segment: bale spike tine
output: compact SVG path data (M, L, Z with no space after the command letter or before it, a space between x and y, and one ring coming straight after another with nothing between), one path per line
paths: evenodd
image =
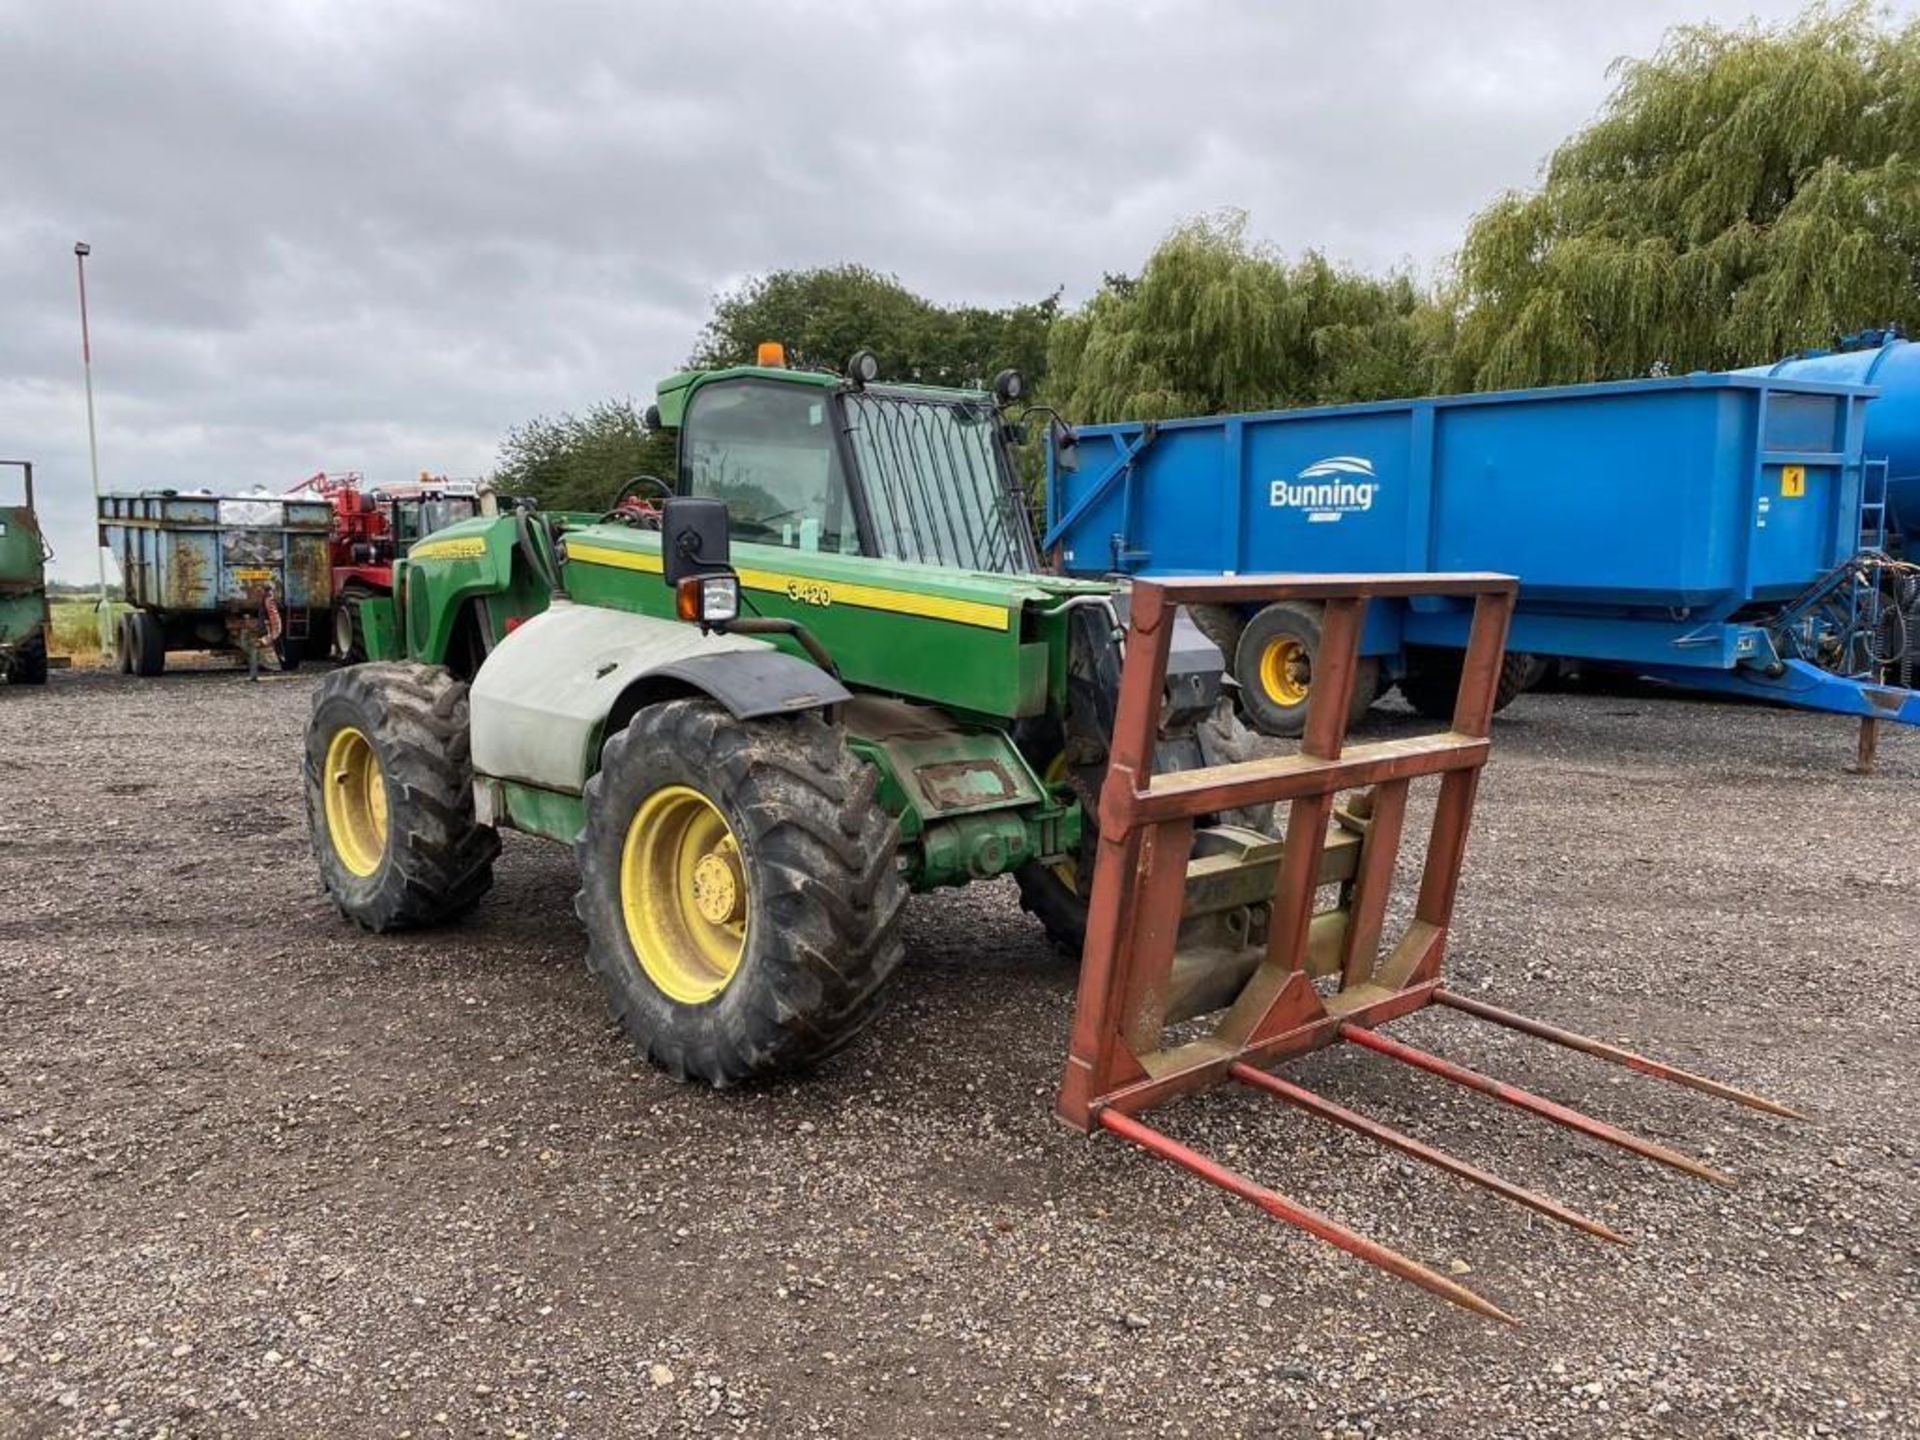
M1595 1138L1607 1142L1712 1183L1733 1186L1735 1178L1690 1157L1549 1100L1359 1026L1344 1022L1339 1029L1340 1037Z
M1457 1010L1645 1074L1680 1084L1757 1110L1795 1120L1805 1120L1807 1116L1783 1104L1587 1036L1443 989L1434 990L1432 999Z
M1131 1116L1110 1107L1098 1111L1098 1122L1106 1129L1234 1195L1368 1263L1403 1278L1433 1294L1490 1319L1518 1326L1516 1319L1472 1291L1406 1257L1224 1167Z
M1316 1116L1360 1133L1378 1142L1595 1237L1625 1246L1632 1243L1626 1236L1539 1193L1506 1180L1392 1128L1343 1107L1282 1078L1242 1062L1234 1062L1229 1073L1244 1084L1280 1098Z

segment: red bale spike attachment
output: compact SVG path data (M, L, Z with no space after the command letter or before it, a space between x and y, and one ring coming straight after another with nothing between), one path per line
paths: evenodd
M1415 1158L1593 1236L1619 1245L1631 1245L1631 1241L1606 1225L1574 1211L1548 1197L1504 1179L1394 1129L1345 1108L1273 1074L1236 1061L1229 1071L1234 1079Z
M1536 1020L1445 989L1436 989L1430 997L1437 1003L1526 1034L1552 1042L1641 1073L1677 1083L1764 1112L1800 1121L1807 1117L1785 1105L1593 1038Z
M1708 1181L1727 1186L1735 1185L1735 1178L1683 1154L1513 1086L1359 1026L1344 1022L1339 1028L1340 1037L1585 1134Z
M1390 1249L1215 1162L1125 1113L1109 1108L1097 1112L1100 1126L1234 1195L1372 1265L1411 1282L1437 1296L1490 1319L1517 1326L1518 1322L1510 1315L1463 1286Z

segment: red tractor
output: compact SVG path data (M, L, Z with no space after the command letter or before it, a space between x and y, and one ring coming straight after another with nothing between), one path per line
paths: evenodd
M473 515L494 513L494 494L483 482L432 476L423 471L419 480L366 488L360 472L316 473L295 490L328 498L334 509L331 555L335 655L350 664L366 659L360 606L367 598L391 595L393 563L426 535Z

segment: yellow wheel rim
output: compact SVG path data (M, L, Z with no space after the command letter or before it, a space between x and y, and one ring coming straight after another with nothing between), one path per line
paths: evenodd
M629 939L648 979L673 1001L691 1005L703 1004L723 992L737 971L744 955L750 898L740 846L721 812L707 797L687 786L669 786L649 794L637 809L626 833L620 864L620 896Z
M1279 637L1268 643L1260 657L1260 677L1266 693L1275 703L1288 707L1304 704L1308 698L1310 679L1310 658L1307 649L1299 640L1289 637Z
M1077 894L1079 873L1077 859L1065 858L1048 867L1051 873L1070 891ZM1051 788L1062 786L1067 782L1068 776L1067 758L1063 750L1047 766L1043 776L1045 783Z
M355 876L368 877L377 872L385 856L388 839L388 800L386 784L377 753L367 735L357 728L345 727L336 732L329 743L324 769L324 807L328 830L335 853L346 868Z

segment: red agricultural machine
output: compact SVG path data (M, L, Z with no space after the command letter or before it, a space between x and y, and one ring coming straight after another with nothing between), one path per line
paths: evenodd
M317 473L288 493L324 496L334 508L331 567L335 655L353 664L367 658L361 607L370 599L391 596L394 560L404 557L415 541L456 522L480 514L493 514L493 493L483 482L435 477L423 470L418 481L367 487L360 472Z

